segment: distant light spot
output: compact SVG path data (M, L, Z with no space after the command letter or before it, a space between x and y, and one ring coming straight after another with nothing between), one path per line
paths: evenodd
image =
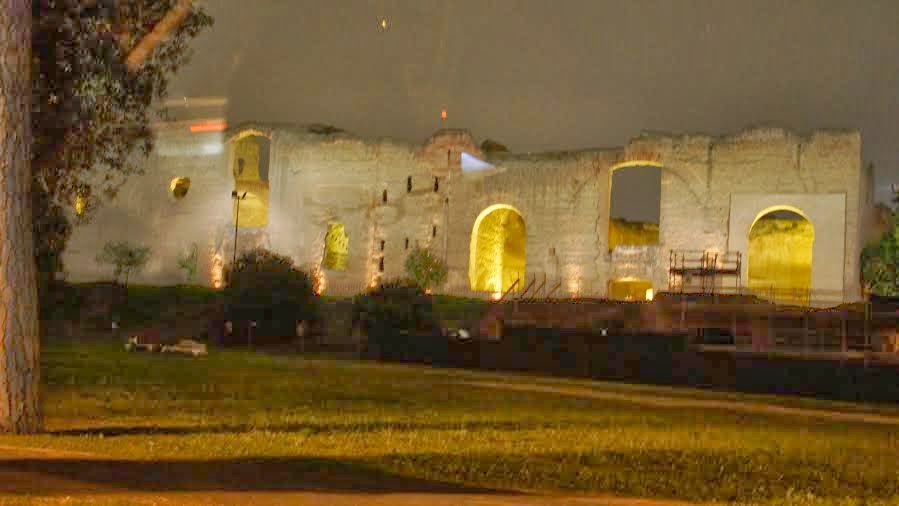
M389 20L385 17L381 17L378 21L378 25L380 30L383 31L388 31L390 26Z
M442 109L441 112L441 120L446 120L448 115L447 109Z

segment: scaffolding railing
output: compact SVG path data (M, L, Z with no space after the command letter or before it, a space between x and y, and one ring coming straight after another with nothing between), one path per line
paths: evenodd
M669 292L709 294L720 293L724 291L735 291L739 292L742 288L741 284L742 254L736 251L719 252L698 250L669 250Z

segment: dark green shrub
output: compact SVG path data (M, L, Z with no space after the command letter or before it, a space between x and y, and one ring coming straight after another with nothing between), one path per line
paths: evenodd
M224 293L226 318L238 323L253 321L258 322L254 334L261 337L270 336L286 337L295 335L295 325L298 320L311 320L315 319L317 302L310 276L295 267L290 258L259 248L244 254L238 258L236 266L225 271L226 286Z

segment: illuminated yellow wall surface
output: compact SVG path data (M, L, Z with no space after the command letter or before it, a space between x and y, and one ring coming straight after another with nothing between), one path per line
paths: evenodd
M268 221L269 183L262 179L261 170L260 142L265 138L253 137L247 137L236 142L232 162L232 171L234 175L236 192L241 195L246 191L247 197L240 202L239 221L238 226L242 228L255 228L267 226ZM237 206L235 202L234 209L235 217L237 212Z
M525 276L526 256L526 230L524 221L518 212L508 207L499 207L494 209L488 208L476 222L472 232L470 268L469 277L471 288L478 291L504 292L518 279L522 280L514 291L524 290L523 281Z
M609 299L616 300L631 300L638 301L646 299L647 290L652 288L651 282L647 280L637 279L622 279L620 280L614 280L609 283Z
M329 225L328 231L325 240L325 250L322 262L323 268L331 270L345 270L347 267L348 253L348 237L345 232L345 228L343 224L337 223Z
M617 246L626 245L636 246L653 245L659 244L659 225L654 223L632 222L620 219L610 219L609 236L609 245L610 251Z
M752 227L749 235L748 260L748 280L750 288L762 292L769 290L773 287L775 291L788 292L796 290L803 291L808 290L811 284L812 254L815 235L813 225L807 220L797 215L795 219L762 217Z

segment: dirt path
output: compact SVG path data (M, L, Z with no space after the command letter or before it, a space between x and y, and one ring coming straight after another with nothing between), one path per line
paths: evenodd
M302 472L304 483L290 482L285 489L258 490L253 488L253 483L243 481L259 475L259 469L244 469L228 475L229 481L216 488L203 473L173 476L167 469L172 463L112 461L102 455L37 448L26 448L0 445L0 499L18 497L28 504L54 505L75 504L104 504L228 506L311 505L350 506L669 506L696 506L686 502L601 496L565 496L509 491L475 491L461 487L436 486L433 491L416 484L411 480L407 483L391 482L402 478L390 477L369 487L368 478L355 479L351 476L328 476Z
M899 416L895 416L788 407L754 401L738 401L678 398L653 395L638 392L628 393L609 392L585 387L569 387L528 384L503 383L483 381L462 381L463 385L474 387L531 393L541 393L624 402L666 408L688 408L715 409L756 414L769 414L839 421L889 425L899 425Z

